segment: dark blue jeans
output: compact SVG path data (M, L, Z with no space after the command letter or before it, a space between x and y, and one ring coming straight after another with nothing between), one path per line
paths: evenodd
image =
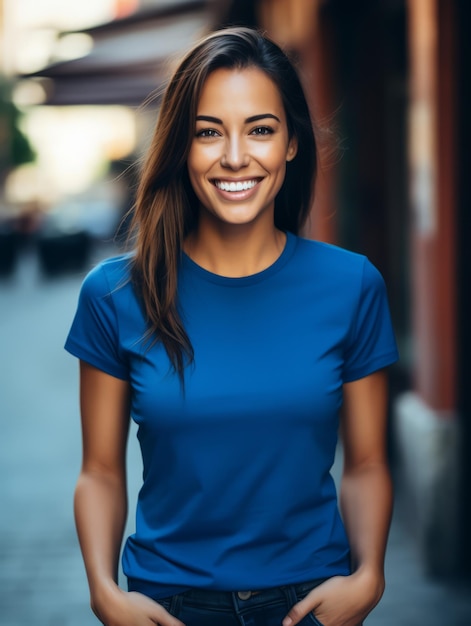
M254 592L245 591L231 592L192 590L159 601L171 614L188 626L280 626L283 619L294 604L303 598L315 587L323 582L323 579L309 582ZM300 626L322 626L312 612L300 622Z

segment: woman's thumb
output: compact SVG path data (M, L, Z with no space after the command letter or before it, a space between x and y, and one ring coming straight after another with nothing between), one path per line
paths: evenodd
M307 606L305 600L303 599L292 607L282 622L282 626L293 626L302 620L309 612L311 610L309 606Z

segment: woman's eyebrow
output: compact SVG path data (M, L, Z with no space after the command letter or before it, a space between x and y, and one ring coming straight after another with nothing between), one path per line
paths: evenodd
M199 115L196 117L196 121L205 121L213 123L222 125L223 123L221 119L215 117L203 115Z
M268 118L274 119L279 122L282 122L276 115L269 113L263 113L246 118L245 121L246 124L251 123L262 120ZM222 125L223 121L220 119L212 116L204 115L199 115L196 117L196 121L204 121Z
M245 120L245 123L250 123L262 120L263 119L269 118L274 119L279 122L281 122L281 121L276 115L269 113L265 113L263 114L255 115L250 117Z

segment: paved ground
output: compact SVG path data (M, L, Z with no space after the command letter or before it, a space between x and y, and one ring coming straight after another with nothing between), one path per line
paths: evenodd
M40 276L33 257L25 257L13 279L0 281L0 549L0 626L91 626L97 623L89 610L87 588L74 530L72 515L72 493L79 466L80 438L77 398L77 364L61 348L75 308L81 276L67 276L48 281ZM388 588L381 604L367 621L368 626L471 626L471 588L453 588L426 580L422 575L413 543L397 519L393 525L387 563ZM131 502L137 488L140 466L135 441L132 437L129 454Z

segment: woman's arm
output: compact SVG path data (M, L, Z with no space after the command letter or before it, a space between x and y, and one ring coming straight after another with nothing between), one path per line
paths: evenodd
M165 626L181 626L181 622L173 618L159 605L148 598L136 593L125 593L117 585L119 557L127 513L126 467L126 447L129 428L129 387L128 383L105 373L86 363L80 362L80 396L83 444L83 462L75 493L75 515L77 530L90 588L91 606L100 621L107 626L154 626L157 622Z
M83 453L82 466L76 488L74 501L76 525L90 588L92 606L95 610L95 603L106 588L117 584L119 556L127 512L126 468L125 464L127 439L129 427L129 394L128 383L107 374L82 361L80 365L80 400L82 424Z
M283 622L283 626L291 626L299 622L309 611L313 611L324 626L358 626L379 601L384 590L384 559L392 509L392 487L387 458L386 434L387 430L387 379L384 371L379 371L359 380L344 385L344 408L341 425L344 459L344 465L340 495L340 506L351 549L353 569L352 576L332 578L316 588L305 598L294 606Z
M354 571L368 573L377 583L378 602L384 589L384 560L392 510L392 486L387 457L387 379L384 371L380 371L344 386L344 414L342 420L342 436L344 455L344 467L341 487L340 506L352 553L352 563Z

